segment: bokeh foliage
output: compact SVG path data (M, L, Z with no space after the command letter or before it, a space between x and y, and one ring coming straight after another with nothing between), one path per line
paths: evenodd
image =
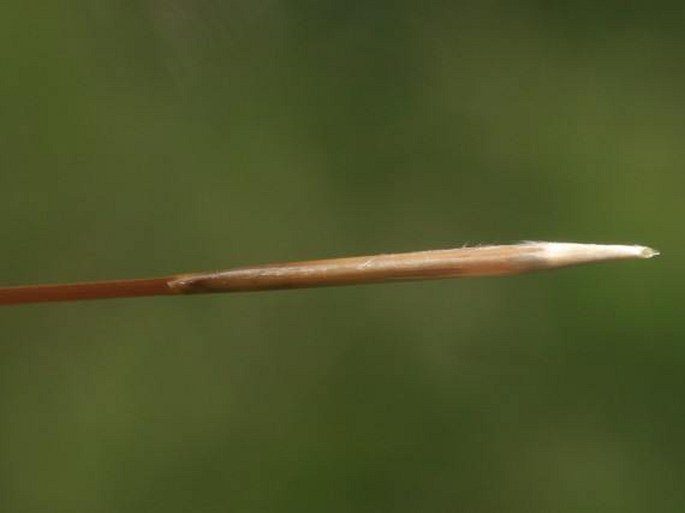
M106 0L37 4L11 0L0 7L0 219L3 284L144 276L253 263L528 239L647 243L664 251L659 261L616 264L522 277L206 297L129 300L4 308L0 313L0 498L3 511L240 511L471 511L476 512L683 511L684 352L681 302L685 78L682 5L627 2L467 2L239 0Z

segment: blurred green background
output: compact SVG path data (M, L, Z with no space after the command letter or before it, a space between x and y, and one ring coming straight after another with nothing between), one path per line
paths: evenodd
M136 277L246 264L534 239L654 244L664 255L656 261L619 263L515 277L185 298L159 298L9 307L0 310L0 510L11 512L221 512L435 512L683 511L685 406L682 236L685 146L685 11L680 4L617 2L509 2L234 0L102 0L36 4L11 0L0 8L0 218L3 284Z

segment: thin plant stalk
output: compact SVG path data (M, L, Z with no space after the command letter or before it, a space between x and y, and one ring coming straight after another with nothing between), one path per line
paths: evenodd
M0 305L166 295L179 295L230 292L258 291L376 283L401 280L419 280L487 276L503 276L611 260L644 259L659 255L658 251L644 246L541 242L524 242L510 245L495 245L341 258L241 267L221 271L192 273L153 278L73 283L0 287Z

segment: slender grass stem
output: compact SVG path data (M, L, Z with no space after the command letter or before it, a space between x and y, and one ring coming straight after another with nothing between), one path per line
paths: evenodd
M222 271L192 273L155 278L74 283L0 287L0 305L147 296L271 290L374 283L401 280L418 280L486 276L501 276L603 261L630 259L644 259L659 255L658 251L644 246L541 242L524 242L518 244L470 247L464 248L329 259L242 267Z

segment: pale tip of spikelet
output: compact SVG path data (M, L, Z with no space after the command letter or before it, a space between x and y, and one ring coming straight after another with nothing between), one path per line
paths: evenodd
M640 253L640 257L646 259L652 258L661 254L658 250L649 247L643 246L637 246L639 247L641 251Z
M648 247L639 245L595 244L560 242L526 242L527 245L532 246L541 251L543 257L548 267L558 267L577 264L612 260L635 259L648 259L658 255L658 251Z

